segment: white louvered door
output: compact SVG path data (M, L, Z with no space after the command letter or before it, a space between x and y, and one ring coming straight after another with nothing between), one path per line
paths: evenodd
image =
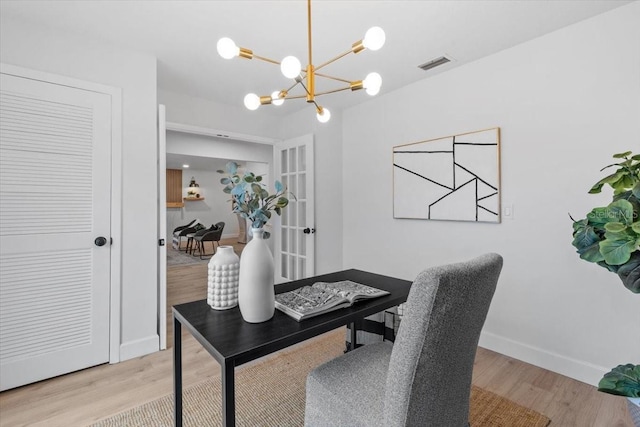
M0 75L0 390L7 389L109 361L110 241L111 99L109 95L7 74ZM98 246L94 240L104 236L106 244Z

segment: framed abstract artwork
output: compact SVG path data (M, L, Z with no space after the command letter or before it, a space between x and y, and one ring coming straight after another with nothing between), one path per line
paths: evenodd
M500 128L482 130L402 145L393 147L393 178L394 218L467 221L500 223Z

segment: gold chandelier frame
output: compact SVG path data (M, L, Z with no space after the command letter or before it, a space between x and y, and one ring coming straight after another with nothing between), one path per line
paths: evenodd
M261 105L281 105L285 100L304 99L309 103L313 103L316 109L319 121L324 122L328 121L330 117L330 112L316 102L316 97L348 90L354 91L365 89L372 96L379 92L381 84L381 77L376 73L371 73L363 80L354 81L318 72L320 70L338 60L352 53L357 54L365 49L378 50L385 43L385 33L380 27L373 27L368 30L363 39L352 44L350 49L317 66L313 66L312 51L312 35L311 0L307 0L307 23L308 61L304 71L299 61L294 57L287 57L280 61L256 54L250 49L236 46L232 40L226 37L219 40L217 47L219 54L227 60L237 56L246 59L255 59L281 66L282 73L286 76L295 80L294 84L287 88L276 91L270 95L260 96L253 94L248 94L245 98L245 106L253 111ZM325 78L347 84L338 88L320 92L316 92L316 77ZM305 93L301 95L291 95L290 91L299 85L304 88Z

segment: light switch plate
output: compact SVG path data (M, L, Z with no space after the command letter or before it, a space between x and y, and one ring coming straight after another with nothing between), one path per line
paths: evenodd
M508 219L513 220L514 218L514 208L512 203L503 203L502 206L502 216L504 219Z

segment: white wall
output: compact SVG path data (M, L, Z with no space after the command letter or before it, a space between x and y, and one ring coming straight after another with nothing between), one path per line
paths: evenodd
M217 103L212 101L193 97L165 90L159 89L158 93L159 103L166 105L167 121L181 124L185 124L218 130L222 130L249 135L272 138L277 137L279 123L281 119L271 115L264 109L257 111L249 111L240 104L236 106Z
M316 264L315 269L316 275L340 270L343 266L343 249L342 222L343 214L342 193L343 189L342 132L343 121L341 110L331 108L332 115L330 121L324 124L317 122L315 109L310 106L287 117L282 123L279 136L282 139L288 139L311 133L314 135L315 175L315 225L308 225L316 228L316 245L315 250Z
M192 134L179 132L167 131L167 138L166 149L167 153L205 157L213 159L224 159L240 161L251 161L267 163L271 163L273 159L272 149L271 145L232 140Z
M42 25L34 26L29 23L2 19L0 29L0 61L10 64L112 86L122 88L122 210L122 236L112 236L122 241L121 314L121 358L125 359L158 350L157 319L157 223L155 212L157 192L156 172L157 148L156 113L156 61L154 57L93 42L83 37L50 30Z
M615 275L579 259L572 245L570 213L580 219L595 205L607 205L611 194L589 195L587 191L603 174L598 170L611 162L611 154L640 148L640 3L636 2L475 62L422 81L343 112L344 265L412 279L425 267L467 259L491 250L504 255L504 267L481 340L481 345L594 385L603 372L620 363L640 362L640 296L628 292ZM496 224L392 219L392 146L496 126L502 127L502 202L513 203L515 218Z

